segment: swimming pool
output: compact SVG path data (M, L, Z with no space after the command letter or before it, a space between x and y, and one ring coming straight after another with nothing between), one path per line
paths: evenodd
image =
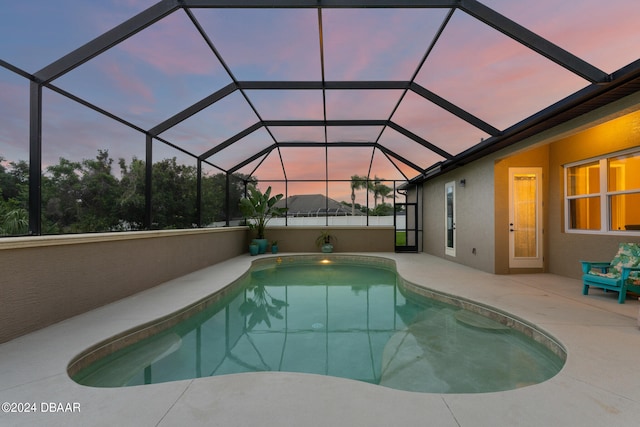
M300 372L343 377L410 391L449 393L473 393L506 390L541 382L555 375L563 367L565 356L562 346L546 334L507 314L460 299L436 293L404 281L396 272L393 262L380 257L316 255L263 258L254 262L249 272L223 291L169 316L91 348L72 361L68 373L80 384L102 387L118 387L245 372L274 371Z

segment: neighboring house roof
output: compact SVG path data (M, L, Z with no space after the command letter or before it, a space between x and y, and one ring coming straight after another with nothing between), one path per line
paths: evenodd
M327 215L327 210L331 216L342 215L352 215L352 210L350 205L345 205L335 200L320 194L310 194L308 195L295 195L279 201L276 205L278 207L288 207L287 215L292 216L323 216ZM363 215L357 209L354 215Z

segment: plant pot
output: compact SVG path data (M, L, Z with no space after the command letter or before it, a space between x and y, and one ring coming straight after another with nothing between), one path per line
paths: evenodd
M256 244L250 244L249 247L249 251L251 256L254 256L258 254L259 252L259 246Z
M322 245L321 250L324 253L332 253L333 251L333 245L330 243L326 243Z
M271 248L271 253L273 254L277 254L278 252L278 245L272 245Z
M268 244L268 240L266 239L253 239L252 242L258 245L259 249L258 253L261 254L265 254Z

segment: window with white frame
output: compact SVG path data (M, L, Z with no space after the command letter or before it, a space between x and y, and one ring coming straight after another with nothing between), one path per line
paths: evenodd
M603 157L565 165L565 229L570 232L640 233L640 149L636 149Z

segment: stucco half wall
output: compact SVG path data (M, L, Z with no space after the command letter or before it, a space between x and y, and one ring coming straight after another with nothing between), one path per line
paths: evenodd
M4 342L152 287L174 278L239 255L247 251L245 244L248 233L246 226L214 229L176 230L12 238L0 239L0 261L2 273L0 279L0 342Z
M395 247L395 228L391 226L369 227L347 227L343 226L333 227L299 227L268 227L265 234L269 241L277 240L280 252L318 252L320 248L316 247L316 240L322 231L327 231L337 239L334 245L334 252L393 252Z

